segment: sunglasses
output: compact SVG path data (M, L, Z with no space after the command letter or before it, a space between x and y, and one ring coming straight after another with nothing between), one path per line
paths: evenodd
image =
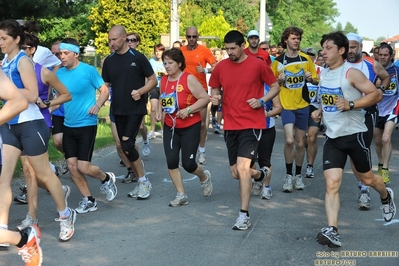
M191 38L195 39L199 36L195 35L186 35L187 40L188 39L192 39Z
M126 42L137 42L138 40L134 38L131 39L127 38L126 37Z
M267 48L261 48L261 49L267 51L265 50L270 50Z

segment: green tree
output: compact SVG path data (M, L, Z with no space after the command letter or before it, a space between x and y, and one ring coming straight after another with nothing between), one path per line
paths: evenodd
M193 26L198 27L206 20L211 16L208 12L198 5L189 2L189 1L185 1L179 6L180 22L180 26L179 28L180 36L185 36L186 30L188 27ZM202 35L205 35L200 31L199 33Z
M109 54L109 48L107 42L107 34L110 28L115 25L122 25L126 28L127 32L132 31L137 32L141 38L141 43L138 49L147 55L151 54L155 44L160 42L160 34L168 32L170 12L169 7L170 1L164 0L160 1L156 0L138 1L140 0L98 0L98 4L93 7L88 18L93 23L91 28L95 33L95 39L94 43L99 54Z
M189 3L200 6L206 13L212 15L217 16L219 10L222 10L226 21L229 23L232 28L236 28L244 33L251 29L255 29L255 24L259 17L259 9L258 5L260 0L231 0L227 1L223 0L188 0Z
M353 33L358 33L358 29L355 27L354 26L354 25L349 22L348 21L345 25L344 30L343 30L345 34L352 32Z
M273 23L273 29L271 32L271 42L275 44L280 42L282 33L286 27L295 26L302 28L304 31L301 44L302 47L318 47L322 35L330 31L335 18L339 13L333 0L318 0L317 3L312 0L298 0L294 1L290 0L269 0L267 3L267 11Z
M218 39L207 41L207 46L210 47L218 47L220 48L224 46L224 41L223 41L225 34L229 31L233 29L225 19L223 15L223 11L219 10L218 15L216 16L209 17L208 19L203 22L199 28L199 32L203 35L208 36L215 36L220 38Z

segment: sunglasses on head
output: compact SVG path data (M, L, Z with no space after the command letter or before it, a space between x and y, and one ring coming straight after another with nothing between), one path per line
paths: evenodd
M137 42L138 40L134 38L128 39L130 38L126 38L126 42Z
M186 35L187 40L188 39L193 38L194 39L198 37L197 35Z

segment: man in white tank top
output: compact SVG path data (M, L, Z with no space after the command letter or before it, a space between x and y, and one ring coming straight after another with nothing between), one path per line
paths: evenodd
M321 42L323 57L330 68L322 71L319 83L320 87L321 103L319 109L313 112L312 116L315 120L323 118L324 124L327 128L323 151L323 167L326 184L325 206L328 225L320 230L317 236L317 243L331 247L341 247L340 237L338 233L338 215L340 207L340 201L339 190L343 175L343 170L349 154L363 184L373 187L380 194L382 205L382 216L387 223L392 220L396 212L396 207L394 203L394 195L392 189L386 188L381 178L373 173L370 156L370 148L364 144L367 133L363 108L377 103L381 99L381 95L375 87L362 72L349 66L345 61L348 53L349 41L341 32L334 32L323 36Z

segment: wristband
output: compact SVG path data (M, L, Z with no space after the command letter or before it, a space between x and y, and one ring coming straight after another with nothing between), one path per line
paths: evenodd
M191 114L191 110L190 107L185 108L187 109L187 113L190 114Z
M264 102L262 98L259 98L259 102L262 107L264 104Z
M99 109L102 107L99 107L96 103L95 106Z
M206 74L210 73L209 72L207 68L204 68L204 73Z

